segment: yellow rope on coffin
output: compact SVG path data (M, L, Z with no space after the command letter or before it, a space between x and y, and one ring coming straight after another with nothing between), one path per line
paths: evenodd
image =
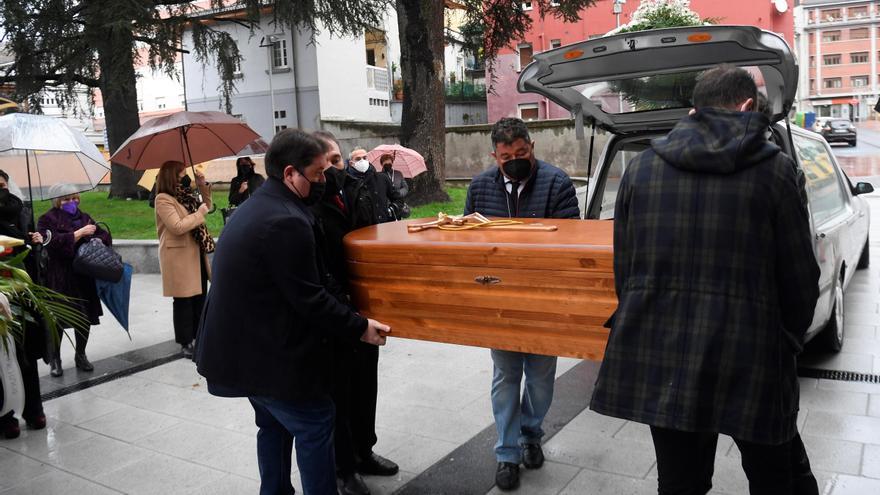
M503 219L498 220L492 220L482 223L467 223L462 225L446 224L438 225L437 228L441 230L451 230L449 231L467 230L481 228L489 228L497 226L506 226L523 224L524 222L515 220Z

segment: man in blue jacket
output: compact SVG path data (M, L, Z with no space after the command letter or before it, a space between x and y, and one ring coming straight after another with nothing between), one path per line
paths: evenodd
M302 131L289 128L275 136L266 155L267 181L230 218L214 256L212 285L204 309L196 354L199 373L207 378L209 392L215 395L248 398L254 408L257 427L257 449L261 478L261 494L292 494L294 490L290 482L292 446L296 441L296 455L304 492L311 495L337 495L333 445L334 405L329 395L332 366L332 342L384 344L388 327L359 315L325 289L330 277L323 257L326 250L319 245L323 240L310 207L324 194L327 145Z
M534 158L534 144L523 121L515 118L502 118L492 128L493 157L498 165L474 177L469 187L465 207L465 214L477 212L487 216L517 218L580 218L575 189L568 175L558 168ZM513 490L519 485L519 462L529 469L537 469L543 465L544 459L541 443L543 432L541 425L552 401L557 360L556 356L547 356L492 349L494 368L491 399L498 435L495 451L497 461L496 484L501 490ZM525 387L521 397L520 391L523 374L525 374Z

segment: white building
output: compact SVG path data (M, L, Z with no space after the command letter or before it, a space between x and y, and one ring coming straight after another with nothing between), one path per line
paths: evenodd
M312 41L310 32L297 30L281 24L273 25L271 14L265 14L253 34L248 28L232 23L213 26L228 31L236 39L243 58L235 83L236 91L232 98L232 114L239 116L268 141L279 130L290 127L318 129L323 127L322 121L333 120L391 123L391 61L399 66L400 57L396 13L390 7L382 25L355 38L332 37L323 29ZM220 78L215 67L197 62L192 53L182 55L187 109L192 111L209 110L224 110ZM184 48L192 52L192 37L189 31L184 34Z

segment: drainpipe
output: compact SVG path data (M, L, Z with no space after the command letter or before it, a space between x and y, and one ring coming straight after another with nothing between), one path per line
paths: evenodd
M298 130L303 128L302 124L303 120L302 115L302 111L300 95L300 84L298 75L300 68L297 63L297 57L296 53L297 47L297 37L300 31L295 27L291 27L291 60L293 68L294 92L294 102L296 109L296 122Z

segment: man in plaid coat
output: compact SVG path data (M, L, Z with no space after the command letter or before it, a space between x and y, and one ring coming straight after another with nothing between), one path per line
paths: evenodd
M718 433L730 435L739 447L752 494L819 494L796 425L799 401L796 357L811 321L818 296L819 269L814 256L808 215L792 159L764 137L770 121L762 114L751 111L758 95L755 83L746 70L723 66L704 72L693 92L695 111L680 121L666 137L654 139L650 147L629 164L620 186L615 208L614 268L619 307L612 318L610 336L590 407L600 413L650 425L657 457L660 494L702 494L710 491Z

